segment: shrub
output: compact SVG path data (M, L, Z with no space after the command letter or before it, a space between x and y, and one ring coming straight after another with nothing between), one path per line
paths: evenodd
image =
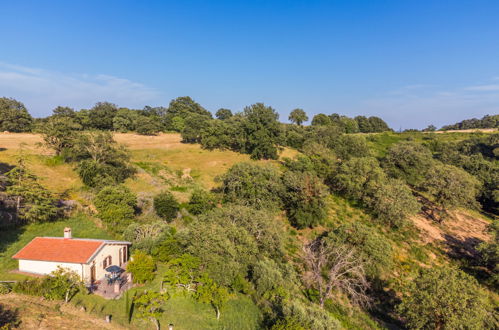
M193 193L188 204L188 209L191 214L198 215L206 212L212 209L216 206L216 202L214 197L211 193L201 189L196 189Z
M6 283L0 283L0 295L5 294L7 294L11 292L12 291L12 287Z
M422 208L410 189L402 180L393 179L389 178L374 194L369 206L373 213L382 221L394 227L401 227L407 223L407 218L415 214Z
M153 117L139 116L135 121L135 129L138 134L145 135L155 135L160 132L162 128L161 125L160 121L158 117Z
M154 201L153 202L155 211L160 217L169 222L173 220L176 217L179 210L179 204L171 193L167 191L163 191L154 197Z
M234 165L224 174L216 179L222 182L221 189L223 193L223 198L225 202L232 202L254 207L260 209L269 207L276 208L280 206L281 202L280 197L283 191L283 187L279 172L273 165L259 165L254 163L245 162Z
M127 266L127 271L131 273L133 277L133 281L136 283L144 283L150 281L154 278L154 274L156 266L152 257L141 251L136 251L132 256Z
M120 186L108 186L103 188L95 197L94 204L98 212L98 216L108 227L111 230L118 233L122 233L130 223L134 217L137 203L137 198L127 187L119 185Z
M474 278L459 270L445 267L435 267L430 269L422 269L417 277L410 284L406 294L402 299L402 303L398 306L398 310L407 321L407 325L411 328L416 329L483 329L487 311L484 293Z
M327 214L325 199L327 192L327 188L316 175L309 173L287 171L283 176L282 180L285 187L285 191L282 195L282 199L284 204L290 221L293 226L297 228L313 227L321 223L326 218Z
M385 158L383 161L383 167L388 174L393 177L403 179L412 185L419 184L424 177L424 173L429 169L432 163L432 155L429 149L420 144L412 142L402 142L394 145L389 149Z
M393 265L392 255L393 255L392 247L385 237L375 231L375 229L357 222L351 223L340 226L328 233L325 239L329 244L336 245L346 244L356 249L358 255L365 263L366 274L370 277L379 277L382 272L389 272Z

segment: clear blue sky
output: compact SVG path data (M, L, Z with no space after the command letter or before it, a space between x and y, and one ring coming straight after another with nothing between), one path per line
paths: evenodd
M109 1L2 1L0 25L0 96L14 97L24 102L35 116L47 115L58 104L87 108L98 101L108 100L122 106L166 105L173 97L189 95L212 112L223 106L237 111L252 103L263 102L276 108L285 122L292 108L301 107L310 114L335 112L352 116L359 114L382 116L394 128L421 128L432 123L438 126L471 117L499 113L499 1L442 1L374 1Z

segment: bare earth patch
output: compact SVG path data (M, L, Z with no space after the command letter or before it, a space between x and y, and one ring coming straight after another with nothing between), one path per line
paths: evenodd
M441 224L420 215L413 217L413 222L420 232L420 240L426 244L436 242L444 243L446 251L452 254L464 255L471 257L476 255L476 246L483 241L489 241L491 238L488 232L489 221L478 216L475 216L467 212L459 210L450 212L450 217L445 219Z

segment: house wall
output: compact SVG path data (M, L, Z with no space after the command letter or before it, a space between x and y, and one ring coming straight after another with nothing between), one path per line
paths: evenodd
M19 259L19 270L25 272L38 274L47 275L56 270L58 266L71 270L75 272L80 275L82 279L86 280L89 275L88 269L88 265L72 263L55 262L43 261L25 260Z
M94 264L96 268L96 281L105 277L106 272L103 266L104 259L111 255L112 263L105 268L111 265L123 266L123 262L120 262L119 255L119 250L126 247L128 257L128 249L127 245L119 244L106 244L89 263L89 267Z

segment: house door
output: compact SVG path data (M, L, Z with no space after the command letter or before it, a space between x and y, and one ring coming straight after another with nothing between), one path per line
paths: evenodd
M119 249L119 266L123 265L122 264L123 258L123 249Z
M128 258L127 257L127 246L124 246L123 249L123 257L122 255L123 259L122 258L124 264L125 263L126 263Z
M96 270L95 265L92 265L90 269L91 280L91 284L93 284L95 282L96 278Z

